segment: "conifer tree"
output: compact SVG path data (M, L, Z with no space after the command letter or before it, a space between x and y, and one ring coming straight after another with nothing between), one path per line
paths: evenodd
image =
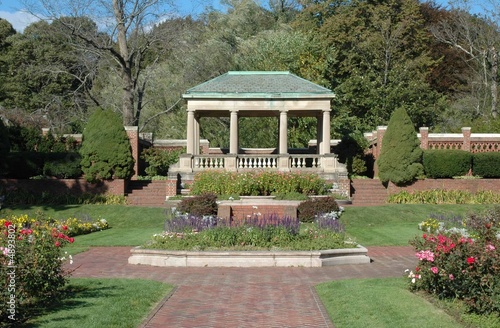
M420 142L415 131L412 121L406 112L402 107L395 110L391 116L387 129L384 136L380 155L377 161L379 172L379 178L383 183L392 182L397 185L402 185L410 183L423 174L422 156L423 152L420 146Z
M82 141L82 146L80 150L82 170L87 181L94 182L99 180L118 179L126 179L131 177L134 172L133 168L134 162L132 155L130 142L119 116L111 110L104 110L98 109L91 116L83 132Z
M9 134L7 129L3 123L3 122L0 116L0 173L5 170L6 166L6 157L10 150Z

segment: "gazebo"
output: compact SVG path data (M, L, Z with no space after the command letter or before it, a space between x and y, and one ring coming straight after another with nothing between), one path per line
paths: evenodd
M187 102L187 141L186 154L182 154L177 167L171 168L175 174L181 174L190 181L195 172L210 169L219 169L231 171L240 171L260 169L283 171L306 170L323 174L328 174L329 180L338 179L338 175L347 177L347 172L344 165L338 163L336 155L331 153L330 121L331 101L335 96L332 91L288 72L252 71L230 71L225 74L198 85L186 91L183 97ZM279 123L279 141L276 149L241 149L238 142L238 120L243 117L275 117ZM227 152L200 152L200 120L204 117L230 117L230 133L229 148ZM317 139L315 147L301 153L288 148L288 121L289 117L313 117L317 119Z

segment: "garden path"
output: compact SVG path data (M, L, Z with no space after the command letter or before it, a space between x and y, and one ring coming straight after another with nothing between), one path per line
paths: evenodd
M260 327L334 327L314 290L314 285L323 282L342 279L365 278L400 277L406 269L415 267L416 261L412 247L368 247L368 254L373 261L369 264L344 265L316 268L183 268L172 268L131 265L127 262L130 252L130 247L96 247L74 256L73 277L92 277L135 278L150 279L173 284L175 288L150 314L141 327L145 328L162 327L211 327L242 327L247 328Z

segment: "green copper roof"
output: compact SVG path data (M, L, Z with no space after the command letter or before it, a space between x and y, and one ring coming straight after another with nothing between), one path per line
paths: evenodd
M185 98L299 98L303 97L310 98L312 97L331 98L335 97L332 91L288 72L248 71L229 71L229 72L213 79L198 85L188 90L183 96Z

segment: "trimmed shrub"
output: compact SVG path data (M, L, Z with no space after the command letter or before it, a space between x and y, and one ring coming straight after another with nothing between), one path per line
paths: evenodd
M321 214L327 214L325 213L335 212L339 211L339 207L337 203L333 197L321 197L317 198L311 198L299 204L297 209L298 217L301 222L313 222L316 217Z
M148 166L145 171L148 176L164 176L168 174L168 170L170 165L174 164L179 160L179 156L184 150L164 150L156 148L149 148L143 150L141 154L141 159L145 160Z
M467 174L471 167L472 159L472 154L469 152L461 150L426 150L423 154L423 161L424 171L427 177L432 178L451 178L455 176L462 176Z
M386 183L390 181L397 185L402 185L410 183L423 174L422 155L422 150L420 147L420 142L415 131L412 121L406 112L402 107L395 110L391 116L386 132L384 136L380 156L377 161L379 169L379 177L382 182Z
M473 156L473 173L484 178L500 178L500 153L494 152L489 152L487 153L475 153Z
M130 142L119 116L111 110L96 110L90 118L82 136L82 144L80 152L82 158L81 162L82 170L87 181L92 182L117 178L124 179L130 178L134 173L134 160L132 156Z
M79 153L48 153L45 163L43 167L43 175L48 176L55 177L60 179L77 178L81 176L82 174L81 166L80 165L81 157Z
M181 201L177 209L180 213L187 213L194 216L206 216L217 215L217 211L218 207L217 202L217 196L212 193L208 193L197 196L186 198Z

